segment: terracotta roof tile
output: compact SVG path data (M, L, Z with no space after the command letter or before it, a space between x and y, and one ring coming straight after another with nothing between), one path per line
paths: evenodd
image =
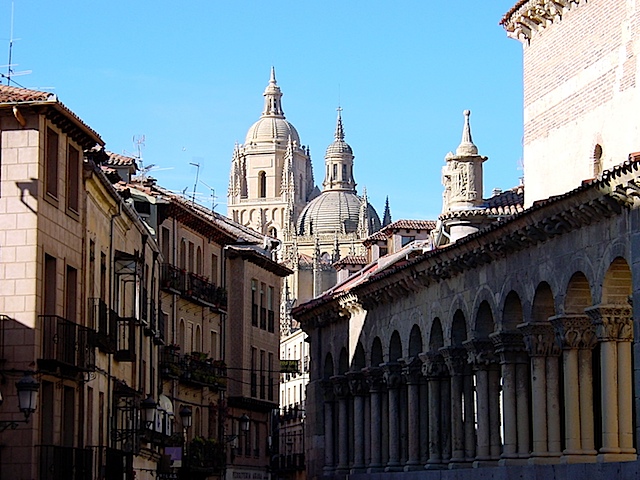
M4 85L0 85L0 103L34 102L51 101L56 101L57 99L55 95L49 92L38 91L34 90Z
M137 168L136 160L131 157L111 152L107 152L109 158L105 165L114 166L132 166Z
M504 191L485 200L482 206L488 209L498 209L502 207L515 207L517 211L522 211L524 202L524 186L520 185L505 191ZM511 208L507 208L508 211Z
M366 265L368 262L366 256L353 255L349 255L334 263L334 266L347 265Z
M436 221L430 220L410 220L400 219L384 227L380 230L371 235L362 241L365 245L369 245L376 241L383 241L390 237L395 230L405 229L414 230L425 230L429 231L434 229L436 226Z

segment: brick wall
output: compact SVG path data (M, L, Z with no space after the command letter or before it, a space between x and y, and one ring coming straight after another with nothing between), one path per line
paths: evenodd
M603 168L609 168L624 161L629 153L637 150L640 145L638 132L640 123L635 117L637 63L636 53L640 47L638 40L640 7L632 0L583 0L544 28L533 32L530 41L523 41L524 69L524 152L526 191L526 204L530 205L535 200L562 193L579 186L581 182L594 176L593 154L596 143L603 147Z

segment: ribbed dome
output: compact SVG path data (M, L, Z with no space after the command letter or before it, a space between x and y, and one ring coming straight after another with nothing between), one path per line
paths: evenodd
M346 191L325 191L306 205L298 220L298 233L301 235L310 235L318 233L349 233L357 231L361 202L360 198L354 193Z
M344 154L353 155L353 151L349 144L348 144L343 140L336 140L328 146L326 152L325 157L332 157L338 155L338 156Z
M299 147L300 141L298 133L294 126L283 117L264 116L252 125L248 130L245 141L245 145L264 143L280 142L284 143L288 142L289 136Z

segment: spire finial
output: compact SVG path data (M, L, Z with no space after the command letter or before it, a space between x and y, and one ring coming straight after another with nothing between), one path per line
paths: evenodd
M478 150L473 142L471 134L470 121L470 110L464 110L463 114L465 118L461 142L456 151L456 154L460 156L469 155L478 155Z
M338 113L337 124L335 134L335 139L338 140L344 140L345 135L344 134L344 130L341 117L341 113L343 109L339 106L337 109Z
M386 197L385 206L382 227L384 227L392 223L391 216L391 214L389 204L389 198L388 196Z
M270 73L270 80L263 94L265 98L265 104L262 116L276 116L284 118L284 113L282 109L281 102L282 94L275 77L275 67L272 65Z

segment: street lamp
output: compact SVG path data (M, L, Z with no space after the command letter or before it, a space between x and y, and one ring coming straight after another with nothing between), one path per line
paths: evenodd
M16 388L18 396L18 404L19 410L23 413L25 418L24 420L8 421L0 421L0 432L7 430L8 428L15 429L17 428L19 423L28 423L30 415L37 409L38 393L40 384L28 373L25 374L16 384Z
M250 425L250 419L246 414L242 414L239 420L240 431L244 433L245 434L249 431Z
M185 430L191 427L192 425L192 410L191 406L185 405L183 405L179 412L179 415L182 421L182 425Z
M142 417L144 422L144 426L146 429L150 429L154 426L157 407L157 403L156 403L150 394L146 399L141 402L140 407L142 411Z

